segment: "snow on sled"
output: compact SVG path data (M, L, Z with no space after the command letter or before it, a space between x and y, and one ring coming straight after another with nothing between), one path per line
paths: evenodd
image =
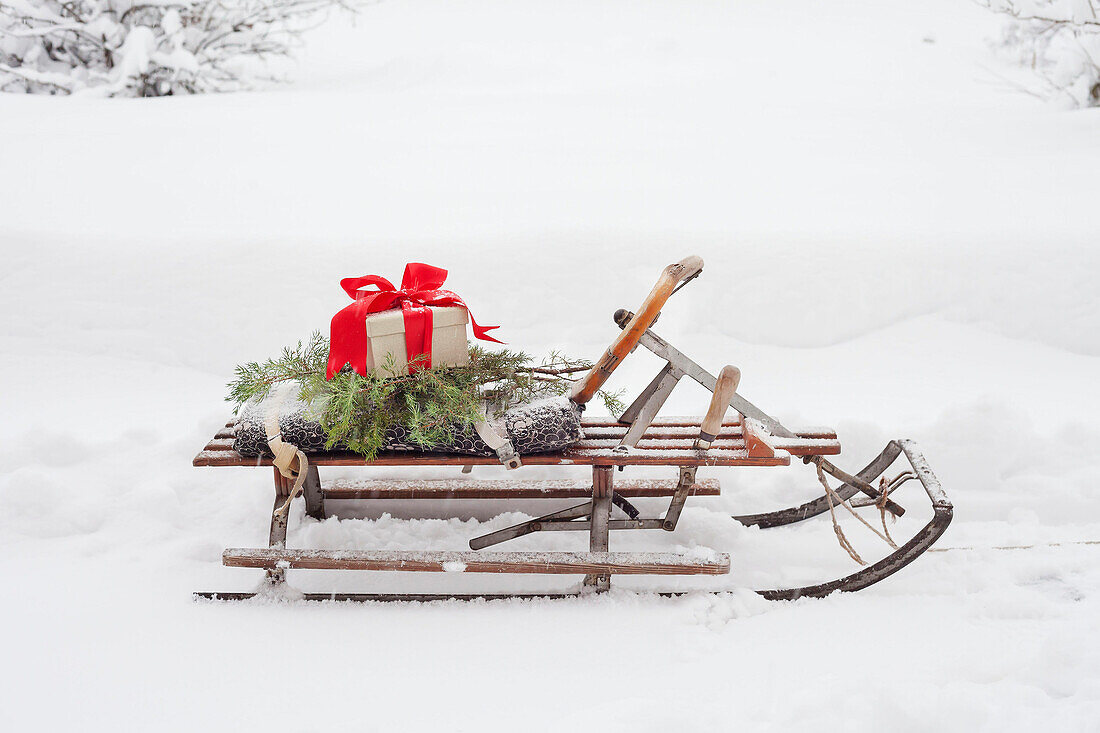
M787 466L795 456L814 469L824 494L804 504L771 512L733 517L744 525L768 528L792 524L829 512L842 545L863 568L843 578L809 586L758 590L766 599L783 600L863 589L895 573L931 547L951 522L953 507L916 444L907 439L892 440L876 458L855 474L846 473L825 457L841 453L834 431L789 429L737 393L741 371L728 365L715 377L650 329L668 298L702 272L702 259L692 256L667 267L636 313L620 309L613 317L622 330L602 358L559 400L515 407L494 425L482 424L467 434L463 446L448 445L445 452L419 450L398 434L369 462L353 451L328 450L300 404L244 412L226 424L194 459L195 466L275 466L275 499L267 548L232 548L222 554L225 566L264 569L266 581L277 589L285 584L287 569L322 569L433 572L560 574L584 575L584 582L575 592L535 594L373 593L303 594L306 600L421 601L457 598L560 597L608 590L614 574L671 575L728 574L730 557L718 551L705 556L655 552L609 552L610 531L675 530L689 496L718 494L717 480L697 478L698 469L713 466ZM288 508L297 495L304 498L306 515L318 519L327 517L325 499L586 498L582 503L469 540L470 551L334 551L286 548ZM517 469L524 465L593 467L591 482L519 479L502 481L400 480L321 484L318 468L326 466L470 466L495 464ZM641 345L665 361L665 365L617 419L583 418L584 408L626 356ZM900 516L905 510L893 500L896 489L916 479L932 504L933 516L910 540L898 546L885 528L886 514ZM588 532L589 552L481 552L487 548L524 536L547 531ZM840 532L834 512L843 506L892 546L891 555L866 566ZM658 417L661 408L681 378L693 379L713 394L705 416L689 418ZM614 480L615 470L631 466L667 466L676 470L675 480ZM645 518L630 501L631 497L672 497L662 515ZM883 525L880 533L852 508L877 505ZM195 596L228 600L252 597L256 593L205 592ZM904 456L903 470L892 478L885 478L892 465Z

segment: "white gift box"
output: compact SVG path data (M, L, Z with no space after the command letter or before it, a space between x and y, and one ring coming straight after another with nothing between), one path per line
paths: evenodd
M368 315L365 320L368 340L366 368L383 377L407 375L409 356L407 352L403 311L399 308ZM466 328L469 318L468 311L461 307L444 307L428 306L433 316L431 367L460 366L468 364L467 332ZM392 368L390 361L392 354Z

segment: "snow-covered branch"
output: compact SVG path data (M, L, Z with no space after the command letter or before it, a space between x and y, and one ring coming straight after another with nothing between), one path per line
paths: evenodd
M999 49L1033 72L1038 91L1028 90L1041 96L1068 99L1078 106L1100 106L1100 18L1093 0L980 0L981 4L995 12L1009 16L1012 20L1006 25Z
M55 94L88 91L106 95L145 96L237 90L279 77L271 62L289 57L300 42L301 34L322 21L335 7L354 11L364 0L33 0L0 0L0 90Z

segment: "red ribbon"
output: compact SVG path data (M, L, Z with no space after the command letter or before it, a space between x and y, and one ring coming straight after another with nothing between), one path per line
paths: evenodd
M401 306L403 314L407 353L410 362L418 355L427 354L427 360L418 363L424 368L430 368L433 321L432 311L426 306L458 306L469 309L460 296L451 291L440 289L449 271L421 263L407 263L399 290L385 278L375 275L343 279L340 284L354 302L337 313L330 323L330 349L326 379L330 379L348 362L357 373L367 376L366 361L368 342L365 325L366 316ZM476 338L499 343L504 343L486 334L499 326L481 327L470 313L470 320ZM410 363L409 369L412 374L418 367ZM372 285L378 290L368 290Z

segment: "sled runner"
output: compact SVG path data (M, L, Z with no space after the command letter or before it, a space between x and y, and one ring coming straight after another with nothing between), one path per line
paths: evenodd
M704 556L646 552L609 552L611 531L652 530L675 531L688 496L718 494L718 481L697 478L698 469L713 466L787 466L794 455L815 469L825 495L804 504L768 513L733 517L745 525L767 528L791 524L832 511L862 492L864 505L874 504L883 512L901 515L905 510L893 501L894 490L916 478L932 503L933 517L914 537L883 559L839 580L802 587L756 591L767 598L778 600L859 590L890 576L927 550L943 533L952 519L952 506L917 446L911 440L891 440L882 453L854 476L838 468L825 458L840 453L840 443L832 430L790 430L737 393L740 371L728 365L716 378L650 329L666 299L702 271L702 260L693 257L668 267L636 314L620 309L614 317L622 332L588 374L574 385L568 403L577 416L584 437L564 449L517 457L511 448L485 440L497 455L458 455L402 451L385 452L367 464L359 454L332 451L304 452L278 445L278 425L267 428L275 458L244 456L235 449L239 420L230 421L194 459L195 466L274 466L276 497L270 524L269 548L228 548L222 556L225 566L264 569L269 584L284 584L287 569L321 569L488 573L583 574L585 583L575 593L519 594L304 594L305 600L420 601L456 598L561 597L608 589L613 574L686 575L729 573L730 557L720 552ZM469 540L471 551L332 551L285 548L289 502L300 492L309 517L324 519L326 499L566 498L585 497L588 501ZM321 485L319 466L439 466L506 465L513 469L521 463L529 465L592 466L592 482L503 480L495 481L410 480ZM627 354L640 344L667 363L618 420L580 418L583 408ZM481 550L527 535L550 531L581 531L589 534L589 552L485 552ZM688 377L713 393L703 418L659 418L658 413L679 380ZM666 466L676 469L676 480L614 482L614 472L630 466ZM644 517L628 499L643 496L672 497L662 516ZM207 592L195 596L228 600L244 599L256 594ZM892 480L883 476L903 454L908 466ZM843 482L831 489L826 476Z

